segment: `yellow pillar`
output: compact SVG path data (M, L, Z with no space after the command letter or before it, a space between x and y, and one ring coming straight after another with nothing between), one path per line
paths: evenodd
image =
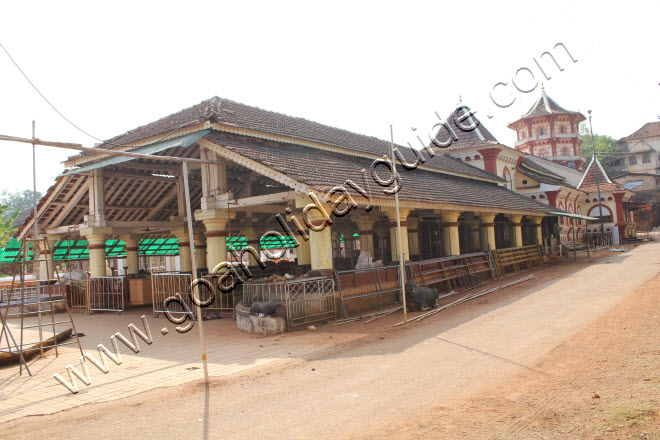
M189 236L187 232L186 228L178 228L171 231L174 236L176 237L179 242L179 249L180 271L183 272L192 272L192 264L190 252L190 248L191 244L189 241Z
M138 255L139 247L139 237L131 235L124 235L119 237L125 243L126 249L126 257L127 261L126 274L137 274L139 271L139 253Z
M101 277L106 276L105 245L106 237L112 233L111 228L103 227L91 227L80 231L81 235L85 236L88 242L90 269L90 277Z
M455 211L445 211L442 213L443 227L443 245L445 250L445 254L454 256L461 254L460 245L458 226L459 226L458 219L460 216L461 212Z
M514 246L519 247L523 246L522 233L521 223L522 215L510 215L510 219L513 224L514 232Z
M482 249L485 253L490 248L492 250L496 249L495 232L495 225L494 220L497 214L491 213L485 213L481 215L481 239Z
M207 268L206 243L206 238L202 235L195 235L194 238L196 265L198 269L203 268Z
M327 203L317 203L308 198L296 199L296 208L303 208L303 218L306 218L312 225L309 232L310 261L312 269L333 269L333 263L331 227L331 221L330 217L332 210L332 205ZM312 230L312 227L319 230Z
M40 259L39 266L38 279L43 280L50 280L55 279L54 267L55 263L53 257L53 253L56 242L62 237L58 235L46 235L46 240L48 243L48 249L43 242L38 242L41 247L39 250L38 257Z
M360 250L367 252L371 255L372 259L374 256L373 225L375 221L371 218L363 217L359 217L353 220L356 225L357 225L358 229L360 245Z
M213 272L215 267L219 264L227 261L227 245L226 241L228 234L227 227L229 220L236 215L233 213L228 213L227 210L211 209L213 210L198 210L195 214L195 219L203 222L206 229L207 247L207 267L209 272Z
M397 246L398 238L396 212L395 208L383 208L382 211L388 218L390 222L390 241L391 245L392 261L399 261L399 256L402 252L406 261L410 258L410 253L408 235L407 218L410 212L409 209L399 209L401 232L401 252Z

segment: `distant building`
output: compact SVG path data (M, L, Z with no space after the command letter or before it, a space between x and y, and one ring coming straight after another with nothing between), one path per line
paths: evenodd
M636 192L655 189L660 181L660 121L646 124L629 136L625 137L618 141L620 152L616 157L610 157L605 161L613 170L613 180L622 184L628 189Z
M586 164L584 159L580 154L580 146L582 139L578 131L578 126L580 122L586 119L581 113L564 109L548 96L543 89L541 96L528 112L519 119L507 126L517 132L517 140L514 145L516 150L546 159L567 167L582 170Z

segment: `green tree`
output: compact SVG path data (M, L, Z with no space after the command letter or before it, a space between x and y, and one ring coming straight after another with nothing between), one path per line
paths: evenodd
M0 249L5 248L10 241L11 241L12 237L16 231L16 229L13 225L14 222L19 215L19 211L17 210L6 219L5 218L6 214L8 210L8 206L4 205L0 205L0 216L3 220L0 220Z
M605 135L594 134L593 141L590 131L588 123L584 120L579 126L579 132L582 137L582 142L580 148L580 153L587 161L588 164L592 158L595 145L596 155L608 174L612 172L612 168L605 164L604 159L620 151L620 148L615 140L611 136Z
M34 201L33 198L35 193L31 190L17 190L12 192L5 188L0 195L0 203L6 207L2 214L2 220L5 221L13 217L16 212L20 213L27 209L32 209ZM37 200L41 199L41 194L37 191Z

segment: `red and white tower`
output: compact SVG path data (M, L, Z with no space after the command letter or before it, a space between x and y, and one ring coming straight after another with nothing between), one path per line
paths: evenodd
M582 139L578 132L578 123L586 119L581 113L564 109L548 96L543 87L541 96L527 113L507 127L517 132L516 149L536 156L542 157L566 166L582 170L585 165L585 160L580 154L580 146Z

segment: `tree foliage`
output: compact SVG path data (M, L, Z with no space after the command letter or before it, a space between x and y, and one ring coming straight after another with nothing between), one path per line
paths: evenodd
M595 147L596 155L608 174L612 171L604 162L604 159L609 156L620 151L620 148L612 137L607 135L594 134L592 139L588 123L584 120L579 127L579 132L582 137L582 142L580 148L581 155L590 163L593 156L594 147Z
M27 209L32 209L33 207L34 199L33 201L34 192L28 189L24 190L9 191L8 189L4 189L0 195L0 203L6 207L2 214L2 220L6 221L11 218ZM41 194L37 191L37 200L41 199Z
M0 205L0 216L3 220L0 220L0 249L7 246L11 240L16 230L13 225L14 222L19 215L19 211L17 210L12 214L5 219L5 216L8 210L8 206L4 205Z

